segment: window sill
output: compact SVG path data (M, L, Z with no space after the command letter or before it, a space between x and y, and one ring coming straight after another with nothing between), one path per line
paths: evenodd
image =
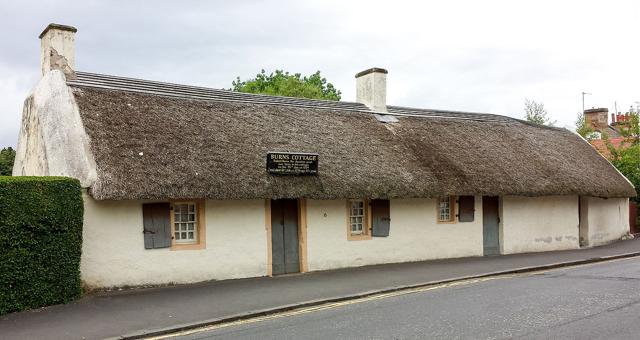
M452 221L437 221L437 224L455 224L458 222L454 220Z
M357 241L370 240L373 238L371 237L373 236L364 234L365 235L353 235L349 234L348 237L348 241Z
M206 248L204 243L202 241L201 243L183 244L175 244L177 243L172 244L171 248L169 248L173 251L186 250L199 250L204 249Z

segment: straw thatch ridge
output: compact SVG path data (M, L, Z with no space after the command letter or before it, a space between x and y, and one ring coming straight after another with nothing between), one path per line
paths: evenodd
M567 130L542 128L511 119L502 122L430 117L399 117L399 123L381 124L371 113L246 103L169 98L157 95L74 86L74 92L97 165L98 178L89 191L95 199L172 199L199 198L222 199L289 198L301 197L318 199L435 197L442 194L465 195L584 195L602 197L630 197L636 195L633 187L584 140ZM319 152L319 176L272 176L264 169L268 151Z

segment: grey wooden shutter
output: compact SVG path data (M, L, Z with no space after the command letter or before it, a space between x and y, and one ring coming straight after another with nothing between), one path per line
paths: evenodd
M164 248L171 246L170 208L170 203L151 203L149 204L143 204L143 223L144 243L145 249Z
M474 196L459 196L459 211L458 216L459 222L470 222L474 221L475 203Z
M385 237L389 236L390 228L390 205L389 200L372 200L370 204L372 223L372 231L371 235L375 237Z

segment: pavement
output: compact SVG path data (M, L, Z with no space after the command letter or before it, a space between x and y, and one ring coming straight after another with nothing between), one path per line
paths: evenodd
M537 272L463 281L452 284L411 290L339 303L323 308L315 307L232 324L214 326L207 330L177 335L176 340L228 339L233 340L256 339L309 339L515 339L639 339L640 291L640 259L638 257Z
M100 293L88 295L73 303L0 316L0 334L3 339L80 339L135 338L166 333L302 307L366 296L382 292L388 292L475 277L484 277L499 274L521 272L603 260L619 257L640 256L640 238L593 248L551 252L451 259L395 264L389 264L284 276L218 281L158 288L139 289Z

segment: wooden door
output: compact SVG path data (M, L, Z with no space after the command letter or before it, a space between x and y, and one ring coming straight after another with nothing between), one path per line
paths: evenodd
M291 273L296 273L300 271L299 250L298 223L298 209L297 200L293 199L271 200L272 254L272 275Z
M496 255L500 254L499 233L499 224L500 220L499 213L499 198L492 196L484 196L482 200L483 202L483 235L484 255Z

